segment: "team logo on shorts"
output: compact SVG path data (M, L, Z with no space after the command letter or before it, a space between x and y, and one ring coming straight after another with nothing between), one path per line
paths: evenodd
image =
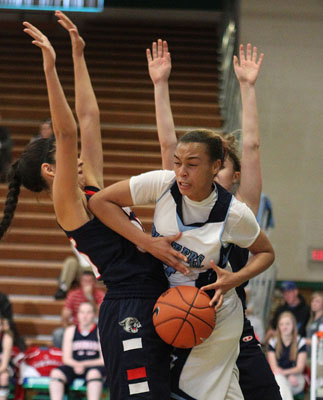
M251 335L247 336L246 336L242 338L242 341L245 342L250 342L253 338L253 336L249 336Z
M133 317L128 317L123 320L124 321L119 322L119 325L122 326L125 331L129 333L137 333L138 331L142 326L140 322L137 318Z

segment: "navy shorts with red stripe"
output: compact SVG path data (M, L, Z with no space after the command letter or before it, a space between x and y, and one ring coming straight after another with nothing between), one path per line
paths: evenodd
M152 320L152 311L157 298L109 298L107 295L100 308L99 319L98 323L102 350L106 368L111 400L129 400L134 399L165 400L170 398L170 359L171 347L162 341L156 333Z

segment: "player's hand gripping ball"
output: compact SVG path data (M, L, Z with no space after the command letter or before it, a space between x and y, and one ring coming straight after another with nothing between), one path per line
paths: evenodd
M200 344L211 335L215 325L215 312L214 307L209 307L210 297L204 291L200 291L198 288L190 286L179 286L166 290L157 300L153 310L153 322L157 333L165 342L175 347L182 348L190 348Z

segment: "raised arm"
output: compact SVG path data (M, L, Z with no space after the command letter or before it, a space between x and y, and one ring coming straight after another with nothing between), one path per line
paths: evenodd
M151 79L154 85L154 93L156 118L159 142L161 147L162 163L163 169L173 170L173 157L177 142L174 123L171 108L170 101L168 80L171 72L171 57L168 48L167 42L160 39L156 42L153 42L152 47L152 53L149 48L146 51L149 73Z
M256 216L258 210L262 187L262 182L260 156L259 145L260 147L257 105L256 100L255 84L261 65L264 56L262 52L257 58L257 48L247 44L246 56L243 45L240 45L240 50L239 52L240 62L237 56L234 56L234 69L238 80L240 84L241 97L242 101L242 146L241 169L240 185L236 193L238 199L247 203Z
M56 165L52 165L43 163L42 168L42 173L48 177L53 179L53 199L56 216L58 221L64 228L68 230L77 228L88 220L82 201L82 197L78 182L78 172L77 157L78 153L77 144L77 127L71 110L67 102L56 71L55 62L55 52L49 41L45 35L30 23L24 22L25 27L24 31L34 39L32 43L41 49L43 58L43 62L48 94L50 110L54 133L56 138Z
M72 53L74 65L75 91L75 99L76 113L80 127L81 139L81 153L80 157L83 164L83 169L86 185L98 186L99 188L103 188L103 158L99 109L94 91L91 82L84 55L85 42L79 34L77 27L65 14L60 11L56 11L55 14L61 26L69 32L72 45Z

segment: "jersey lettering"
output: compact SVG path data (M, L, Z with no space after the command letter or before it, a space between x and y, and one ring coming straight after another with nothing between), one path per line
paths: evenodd
M206 257L202 254L199 254L194 251L189 249L189 248L183 246L176 242L172 242L171 244L174 249L179 252L180 252L187 257L187 262L189 267L192 268L204 268L203 261ZM153 223L152 230L152 236L155 237L161 237L164 235L160 235L157 231L155 226ZM165 272L168 277L170 274L175 272L176 271L172 268L173 271L167 271L169 267L165 265Z

